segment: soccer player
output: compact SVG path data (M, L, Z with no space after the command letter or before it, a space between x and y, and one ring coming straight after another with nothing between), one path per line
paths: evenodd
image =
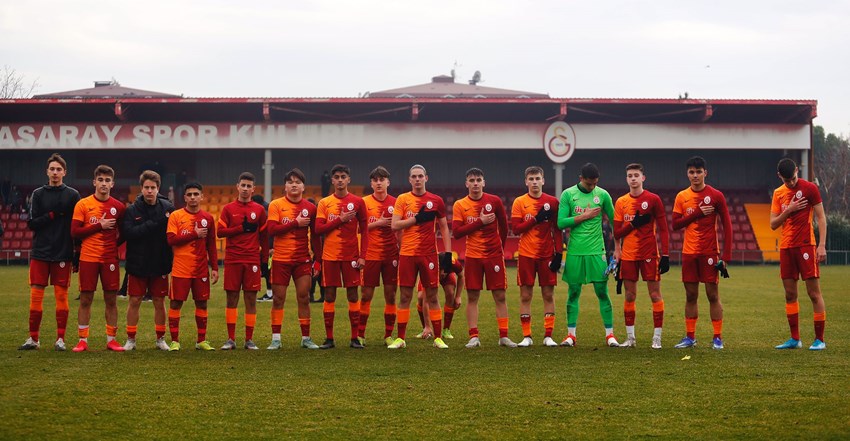
M556 215L559 205L558 200L553 196L543 193L544 179L543 169L538 166L532 166L525 169L525 184L528 189L527 193L515 199L512 206L511 225L513 233L520 236L517 281L520 288L520 320L524 337L518 346L525 347L533 345L532 332L531 305L533 294L533 287L536 277L540 286L544 307L544 337L543 344L548 347L555 347L559 345L552 338L555 321L554 288L557 283L557 273L560 269L563 252L563 233L558 229Z
M271 272L273 299L271 314L272 340L268 350L276 350L281 348L281 330L283 321L286 292L291 278L294 281L299 322L301 330L301 347L309 349L319 349L310 336L311 320L309 302L309 291L313 275L312 256L318 256L321 251L321 241L315 230L316 206L306 200L303 196L306 178L301 169L295 168L285 173L285 195L272 201L269 206L268 233L273 239L272 265Z
M485 183L483 170L471 167L466 173L465 185L468 190L468 195L454 203L453 208L452 235L456 239L466 238L465 271L465 281L468 300L466 311L470 339L465 347L470 348L481 346L478 331L478 300L486 278L487 289L491 291L496 305L496 315L500 337L499 346L514 347L518 345L508 337L508 311L505 296L507 284L504 260L503 249L507 236L507 219L503 203L499 197L484 192Z
M266 214L265 208L251 199L254 189L255 178L252 173L244 172L239 176L237 185L238 199L224 206L220 215L217 227L218 238L226 238L224 285L227 299L226 304L226 321L228 338L221 350L232 350L236 348L235 335L240 290L242 290L245 304L245 349L254 350L259 349L253 341L253 333L256 323L256 294L261 288L261 277L268 273L269 242L267 237Z
M72 269L77 269L74 260L74 243L70 233L71 215L80 197L78 191L62 183L67 171L65 160L58 154L53 154L48 158L46 172L49 183L33 191L27 225L34 233L29 273L30 295L29 328L30 336L19 349L24 350L38 349L40 345L39 333L42 316L42 306L45 289L49 282L53 285L56 307L57 339L54 345L55 350L63 352L66 348L64 337L69 314L68 293Z
M613 223L614 210L611 198L608 192L597 185L599 180L599 170L595 164L588 163L582 166L578 184L563 191L560 198L557 222L559 229L571 228L563 278L568 285L567 318L568 335L560 345L571 347L577 345L576 332L579 310L579 301L583 284L592 283L599 303L599 307L606 335L605 339L607 346L618 348L619 344L614 335L612 305L608 294L604 239L602 224L603 211L609 223ZM619 260L620 254L619 243L615 240L614 260Z
M799 311L797 279L802 278L805 282L807 292L813 305L815 339L809 350L825 350L824 333L826 317L825 305L819 286L819 262L824 262L826 258L825 246L827 231L827 222L819 190L814 184L798 177L797 163L785 157L777 164L777 173L783 184L774 191L770 216L770 226L772 230L782 227L780 246L780 273L785 291L786 305L786 312L791 334L790 339L776 347L776 349L794 349L802 347L799 332ZM814 231L812 226L813 214L817 222L819 236L816 249Z
M399 196L396 201L391 222L393 230L402 232L398 271L398 279L400 295L397 314L398 328L397 338L387 348L392 349L406 348L405 338L410 312L410 304L418 277L422 279L429 308L429 317L432 323L435 338L433 345L443 350L448 348L442 338L442 322L437 293L440 267L447 268L451 266L451 239L446 218L446 208L442 198L425 190L428 179L427 171L422 165L416 164L409 169L409 180L412 190ZM438 256L437 249L436 230L439 225L445 252Z
M392 344L393 340L391 336L395 323L397 310L396 305L396 293L398 281L398 269L399 250L398 233L392 230L391 224L396 198L388 194L388 188L390 184L390 173L382 166L377 166L370 174L370 181L373 194L365 196L363 200L368 216L368 231L369 239L365 257L366 261L362 274L362 281L358 338L365 345L365 330L375 289L383 278L383 290L385 302L384 313L385 330L384 339L386 345Z
M630 192L619 198L614 205L614 239L621 242L620 269L620 279L624 281L625 292L624 311L627 339L619 346L624 347L636 347L635 328L636 311L635 304L638 276L642 277L646 284L652 304L654 327L651 348L661 350L661 342L664 312L664 304L660 288L660 275L669 271L669 235L664 206L659 196L642 188L646 178L642 164L632 163L626 166L626 179ZM656 232L660 234L661 244L660 261Z
M124 350L135 350L140 306L144 295L150 291L154 308L154 319L157 349L167 351L169 347L164 339L165 332L166 312L164 303L169 290L169 274L172 268L172 250L167 241L166 232L169 217L175 206L158 191L161 186L161 176L152 170L145 170L140 177L141 193L132 205L127 208L121 223L121 233L127 244L125 269L129 277L127 291L129 298L126 329L128 338L124 346Z
M207 303L210 296L210 284L216 284L219 278L215 225L214 216L200 209L200 203L203 199L203 186L196 181L184 185L184 197L185 207L172 213L167 224L167 242L173 249L173 263L169 311L169 328L172 341L169 347L170 351L180 351L179 334L180 311L184 302L188 300L190 289L195 305L195 318L197 329L197 338L195 348L199 350L211 351L215 350L207 340L206 335L208 314Z
M100 165L95 169L93 184L95 188L94 194L80 200L75 206L71 226L71 235L76 239L82 241L79 268L80 300L78 312L78 332L80 340L72 351L77 352L87 351L91 306L99 277L104 294L107 341L107 350L123 352L125 348L115 340L117 329L117 314L116 295L121 283L118 255L118 245L119 233L117 221L123 217L125 205L109 195L114 184L115 172L110 166Z
M440 274L440 285L443 289L445 297L445 303L443 307L442 335L444 339L453 339L450 329L453 319L454 312L461 307L462 301L461 296L464 285L463 270L463 266L456 257L453 252L451 266L447 269L441 267ZM429 309L427 303L425 303L425 289L420 280L417 287L417 310L423 331L415 337L424 339L433 338L433 329L428 314Z
M675 230L685 228L682 256L682 279L686 293L685 317L686 325L686 336L674 347L687 348L696 345L695 333L698 311L699 283L704 283L706 296L709 302L710 314L714 331L713 342L713 349L723 349L722 332L723 311L718 290L718 272L727 277L726 263L731 257L732 231L730 218L725 197L721 192L706 184L705 179L708 173L705 160L701 157L696 156L689 159L686 164L690 187L678 193L674 203L672 222ZM718 257L717 218L724 226L724 242L722 258Z
M319 201L317 209L315 233L324 237L322 252L322 278L325 296L323 311L326 333L326 340L319 348L324 349L335 348L333 330L337 287L345 287L348 301L348 311L351 328L350 348L362 349L364 345L358 340L360 308L358 297L358 289L360 282L360 270L364 265L369 236L367 232L367 212L362 199L348 191L350 180L350 169L344 165L336 164L331 171L331 178L334 189L333 193ZM358 248L358 232L360 236L360 243Z

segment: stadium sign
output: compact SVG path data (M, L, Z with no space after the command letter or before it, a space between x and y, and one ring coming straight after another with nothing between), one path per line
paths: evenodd
M575 132L569 124L562 121L557 121L549 125L544 134L544 140L543 145L545 152L551 161L559 164L567 162L575 151L576 143L576 139Z

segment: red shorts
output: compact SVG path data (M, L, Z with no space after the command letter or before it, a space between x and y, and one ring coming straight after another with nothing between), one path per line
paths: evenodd
M285 262L273 261L271 269L271 283L274 285L279 285L288 286L291 279L297 279L304 276L311 276L312 273L311 262Z
M453 286L457 287L457 278L455 272L450 272L445 277L441 277L439 282L441 286L445 289L446 286ZM420 279L417 285L417 291L424 291L424 287Z
M507 289L507 281L504 260L503 256L493 257L480 259L466 257L464 272L465 278L465 283L467 290L482 290L484 281L486 278L486 285L488 290Z
M225 263L224 280L224 289L227 291L238 291L243 290L247 292L255 292L260 290L261 286L261 273L259 263L255 264L233 263Z
M686 283L718 283L718 272L714 266L720 258L716 255L704 255L682 254L682 281Z
M367 260L362 273L362 286L367 287L378 287L382 278L384 285L398 285L398 257L381 261Z
M557 285L557 273L550 270L549 265L551 258L539 258L537 259L520 255L518 259L517 276L517 282L518 286L533 286L535 281L535 275L539 282L539 286L553 286Z
M81 261L79 265L79 283L81 292L94 292L97 288L98 277L100 278L101 284L104 291L116 291L121 287L120 269L118 263L102 263Z
M70 261L66 262L49 262L35 259L31 259L29 271L29 285L46 286L49 284L56 286L70 287L72 265Z
M796 280L799 278L806 280L814 278L819 278L819 266L816 253L815 246L810 245L808 246L798 247L794 248L780 249L780 274L782 279L791 279Z
M400 256L398 266L398 282L399 286L412 288L416 286L417 274L421 279L423 285L428 288L437 288L439 280L438 255L435 253L430 255L410 256Z
M197 278L184 278L172 276L170 297L172 300L183 301L188 300L188 295L191 290L194 301L204 301L210 299L210 282L209 277Z
M169 284L168 275L145 277L138 277L128 273L128 281L127 294L130 296L143 296L150 290L151 295L155 297L164 297L168 295L169 289Z
M639 274L643 281L659 281L660 277L658 267L658 258L653 258L635 261L630 261L622 260L620 263L620 276L621 280L638 281Z
M322 260L322 286L327 287L346 287L346 288L359 286L360 280L360 270L355 268L356 260L334 261Z

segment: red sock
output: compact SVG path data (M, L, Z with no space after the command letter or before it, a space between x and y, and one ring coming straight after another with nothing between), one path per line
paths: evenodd
M226 323L228 336L229 340L235 340L235 331L238 313L237 308L226 308Z
M398 329L398 338L404 340L406 337L406 330L409 320L410 311L409 308L399 308L397 313Z
M253 340L253 334L256 323L256 314L251 314L245 313L245 336L246 340Z
M206 336L208 315L208 311L205 309L195 309L195 317L197 329L197 341L198 343L202 342L206 340Z
M334 339L333 330L335 311L335 303L325 301L323 304L323 311L324 321L326 333L326 338L332 340Z
M454 312L455 311L453 307L445 305L443 309L443 319L444 329L450 329L452 323Z
M68 288L60 286L54 285L54 289L56 304L56 312L57 334L58 338L64 339L69 315L68 292Z
M179 341L179 330L180 314L180 310L174 309L169 308L168 315L169 326L171 339L173 341Z
M395 326L396 316L397 308L396 310L396 305L391 305L387 304L389 305L385 305L384 311L385 327L385 331L384 338L390 337Z
M309 317L307 318L299 318L299 324L301 329L301 333L302 337L310 337L311 320Z
M421 324L424 329L425 326L425 321L422 303L417 303L417 310L420 321Z
M442 332L442 314L439 308L429 309L429 318L431 322L434 334L434 338L442 338L441 330Z
M348 302L348 314L350 323L351 333L351 340L357 339L359 330L360 322L360 302L359 301L355 302Z
M664 300L660 300L657 302L652 303L653 316L654 328L663 328L664 310Z
M31 287L30 294L29 326L30 336L34 341L39 341L39 331L43 313L43 306L44 288L35 287Z
M695 339L695 333L696 325L698 317L687 317L685 318L686 322L686 331L687 337L692 338L690 339Z
M532 328L531 321L531 314L520 314L521 325L524 337L531 337L532 333L531 328Z
M133 326L127 325L126 328L128 339L132 339L135 340L138 326Z
M824 335L826 316L826 311L819 313L816 312L813 314L814 318L814 327L816 339L824 341Z
M479 336L479 332L477 327L473 327L475 328L469 328L469 336L470 338L477 337Z
M792 303L786 303L785 307L786 309L786 314L790 329L791 338L798 340L800 339L799 334L799 302L794 302Z
M166 328L165 324L159 325L161 324L156 324L155 327L156 338L159 339L163 338L165 334Z
M555 313L546 313L544 317L544 325L545 337L551 337L553 332L555 321Z
M497 322L499 331L500 338L503 338L508 336L508 328L509 318L505 317L501 318L497 318Z
M362 299L360 303L359 314L359 320L358 337L365 337L365 331L370 313L371 307L371 301L362 301Z

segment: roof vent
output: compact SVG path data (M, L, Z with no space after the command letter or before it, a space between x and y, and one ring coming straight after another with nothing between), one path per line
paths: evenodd
M435 83L454 83L454 78L450 76L444 75L437 75L439 76L432 77L432 82Z

